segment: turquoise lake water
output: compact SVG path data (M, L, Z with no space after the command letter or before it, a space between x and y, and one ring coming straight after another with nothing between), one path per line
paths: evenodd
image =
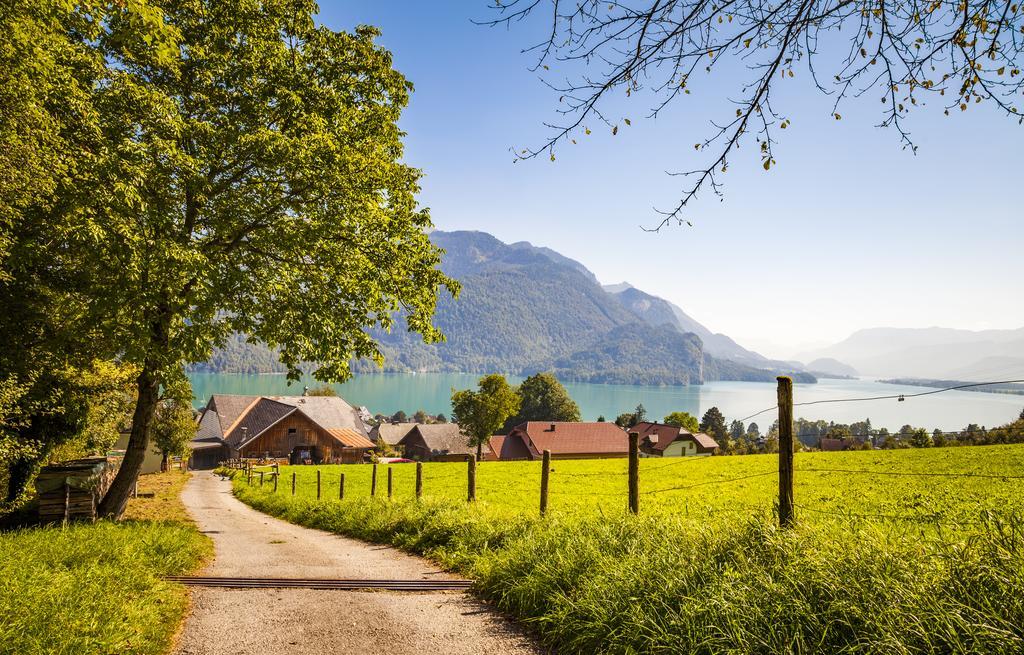
M672 411L687 411L699 417L710 407L717 406L728 420L742 418L776 405L776 388L774 383L712 382L702 385L678 386L643 386L572 383L564 385L580 407L584 420L595 420L600 414L610 420L642 403L651 418L659 419ZM795 417L829 420L845 423L871 418L874 427L895 430L906 424L929 429L958 430L971 422L990 427L1014 420L1024 407L1024 396L963 391L952 391L899 401L895 400L831 403L794 408ZM450 397L452 389L476 387L477 374L378 374L357 376L343 384L333 386L350 404L367 406L373 413L391 414L401 409L410 415L419 409L435 414L441 412L451 416ZM284 376L274 375L195 374L190 374L197 407L205 405L211 394L282 395L301 394L304 385L314 386L320 384L310 379L289 385ZM823 380L816 384L796 384L794 392L795 403L835 399L930 391L925 388L884 384L870 380ZM764 430L777 416L773 409L752 419ZM510 377L510 382L521 381Z

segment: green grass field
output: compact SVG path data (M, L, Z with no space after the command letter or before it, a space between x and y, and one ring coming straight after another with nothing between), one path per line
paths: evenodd
M394 497L387 500L387 466L378 466L377 497L369 497L371 466L284 467L276 494L268 475L262 487L235 477L236 494L254 507L294 522L398 546L428 556L475 579L480 594L535 628L543 642L564 652L727 653L1024 653L1024 445L796 455L797 528L782 532L775 527L776 456L753 456L641 461L641 515L626 513L626 460L553 461L548 517L538 517L540 464L536 462L491 462L478 465L478 502L466 504L466 464L424 464L424 498L414 499L415 464L393 464ZM346 476L345 501L337 501L340 473ZM316 468L320 468L322 501L316 501ZM291 496L291 473L296 472L296 497Z
M156 497L130 500L126 521L26 529L0 532L0 653L81 655L85 654L135 653L154 654L167 652L189 604L184 586L161 581L160 576L193 572L212 552L211 544L187 519L177 494L187 477L177 472L140 477L139 491L155 491Z

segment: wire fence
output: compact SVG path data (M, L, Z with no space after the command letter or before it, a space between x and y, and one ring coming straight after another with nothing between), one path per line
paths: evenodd
M709 457L683 457L656 463L645 457L642 469L637 432L630 433L630 449L624 468L621 460L606 460L605 470L575 472L572 460L553 460L546 450L540 468L518 469L514 482L491 480L484 483L490 493L536 494L536 504L542 516L547 512L549 495L583 504L587 498L616 499L634 514L640 512L640 497L651 499L704 487L727 486L744 489L747 482L757 481L757 491L768 491L759 480L777 475L779 488L776 496L766 495L763 504L732 503L728 506L699 506L702 513L749 514L771 510L785 528L791 526L796 511L845 520L865 520L955 526L985 524L962 513L945 512L929 507L915 513L867 512L813 505L806 500L794 501L794 477L808 475L861 476L880 480L898 478L965 480L974 479L1008 482L1024 480L1024 472L928 471L822 466L793 466L794 440L820 434L793 434L792 408L827 403L899 400L988 384L1010 384L1024 380L966 384L911 394L897 394L859 398L841 398L793 403L789 378L780 378L780 404L742 419L746 421L775 408L780 412L778 470L762 470L724 477L711 477L683 483L670 479L676 467L696 468ZM315 491L317 500L372 496L391 499L398 494L420 500L424 495L448 498L458 494L475 503L481 477L487 481L492 469L480 465L471 455L462 463L429 463L359 466L359 474L347 479L345 473L333 474L330 479L317 468L315 479L304 471L300 477L294 469L282 477L279 464L260 465L249 460L232 460L223 464L245 475L249 485L257 485L278 494L307 495ZM848 435L862 438L886 433L874 430ZM689 514L692 507L683 497L682 510ZM651 486L641 491L641 479ZM945 434L960 434L965 431L949 431Z

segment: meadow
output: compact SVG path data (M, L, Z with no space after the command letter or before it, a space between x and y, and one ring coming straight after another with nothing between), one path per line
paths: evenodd
M173 472L139 477L139 491L155 493L154 497L130 499L125 521L11 530L0 535L0 653L71 655L121 653L159 654L168 651L189 604L185 587L162 580L160 576L193 573L213 553L210 541L187 519L178 496L187 476Z
M548 515L539 517L540 462L485 462L478 465L477 502L466 503L466 463L424 464L424 497L414 499L415 464L393 464L393 498L387 499L387 466L378 466L377 495L370 497L371 466L282 467L277 492L265 473L263 486L235 475L235 493L249 505L293 522L397 546L424 555L475 580L478 593L533 628L544 643L563 652L694 653L1021 653L1024 643L1024 445L796 455L797 526L791 530L778 530L774 513L777 458L771 455L640 461L640 515L626 513L626 460L553 461ZM345 501L337 500L341 473L346 478ZM322 500L316 500L316 470L320 470ZM291 495L291 474L296 474L296 495Z

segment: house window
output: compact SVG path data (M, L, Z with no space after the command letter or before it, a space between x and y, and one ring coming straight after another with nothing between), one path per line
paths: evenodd
M297 429L295 428L288 428L288 432L287 430L288 435L292 435L297 433Z

